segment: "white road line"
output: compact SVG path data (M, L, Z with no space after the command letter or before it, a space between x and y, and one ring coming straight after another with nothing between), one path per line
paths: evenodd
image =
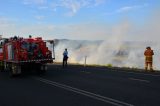
M129 78L130 80L134 80L142 82L150 83L150 81L146 80L133 78Z
M103 96L93 93L83 90L76 88L63 84L49 80L43 78L37 77L33 77L37 80L43 82L47 84L52 85L57 87L62 88L66 90L71 91L76 93L81 94L94 99L102 101L106 103L107 103L117 106L133 106L133 105L128 103L117 100L107 97Z

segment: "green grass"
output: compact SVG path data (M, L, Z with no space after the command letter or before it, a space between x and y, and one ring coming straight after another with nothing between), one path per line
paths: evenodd
M105 66L109 67L113 67L113 65L112 64L108 64Z

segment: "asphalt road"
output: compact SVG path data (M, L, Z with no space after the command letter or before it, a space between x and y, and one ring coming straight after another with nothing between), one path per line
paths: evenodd
M10 78L7 72L0 72L0 106L133 106L131 105L140 106L160 106L160 72L149 73L151 72L142 72L115 68L115 69L103 67L90 67L74 66L70 66L66 68L62 68L61 66L57 65L49 65L47 73L43 75L38 75L34 72L14 78Z

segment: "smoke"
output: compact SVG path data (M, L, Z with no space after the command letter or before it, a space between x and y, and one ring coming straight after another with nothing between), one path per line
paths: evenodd
M157 48L159 48L158 43L154 43L152 42L148 43L144 42L120 42L120 43L104 41L96 41L78 40L56 40L55 50L55 54L56 62L62 62L63 55L62 54L65 48L67 48L69 53L69 60L67 60L71 63L77 63L84 64L85 60L85 57L87 57L87 64L95 64L104 65L111 64L114 66L122 67L139 68L144 68L144 51L146 47L146 45L150 45L153 49L155 54L153 58L154 69L158 69L160 68L159 64L160 62L158 57L160 57L160 54L157 53L159 52L154 50Z
M136 58L135 60L133 59L137 57L135 53L131 51L132 48L128 46L129 43L124 42L124 40L130 28L130 25L128 21L125 21L114 27L112 29L111 37L105 40L94 41L76 40L58 40L58 41L55 48L56 54L56 61L62 61L62 55L64 48L68 48L69 52L69 62L74 63L79 63L83 64L84 62L85 57L87 57L87 64L97 64L104 65L111 64L115 66L117 66L136 67L135 63L137 63ZM129 63L128 61L129 59ZM143 53L142 54L143 56Z
M147 46L151 46L151 47L154 51L155 55L153 57L153 68L158 70L160 67L160 59L159 61L160 56L159 49L160 49L159 36L160 32L159 31L160 26L159 22L159 18L158 18L160 15L157 14L152 16L146 24L142 27L134 27L133 23L127 20L125 20L120 23L114 27L112 27L110 32L104 32L111 35L105 37L105 40L97 40L93 41L87 40L58 40L55 47L56 59L56 61L61 62L63 57L62 56L63 50L68 47L69 55L69 62L72 63L77 63L84 64L85 58L86 56L87 58L87 64L95 64L104 65L111 64L114 66L123 67L140 68L144 68L144 51ZM83 37L83 32L82 35Z

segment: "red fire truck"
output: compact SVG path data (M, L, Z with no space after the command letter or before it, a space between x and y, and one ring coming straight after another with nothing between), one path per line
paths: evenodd
M52 40L48 40L46 41L41 39L43 38L40 37L32 38L30 35L29 38L24 38L16 37L17 36L8 39L6 38L1 38L0 43L0 70L9 70L11 76L14 76L22 73L25 71L29 71L33 69L40 73L44 73L47 69L46 63L52 63L55 58L54 55L54 41ZM47 47L47 45L50 45L50 47Z

